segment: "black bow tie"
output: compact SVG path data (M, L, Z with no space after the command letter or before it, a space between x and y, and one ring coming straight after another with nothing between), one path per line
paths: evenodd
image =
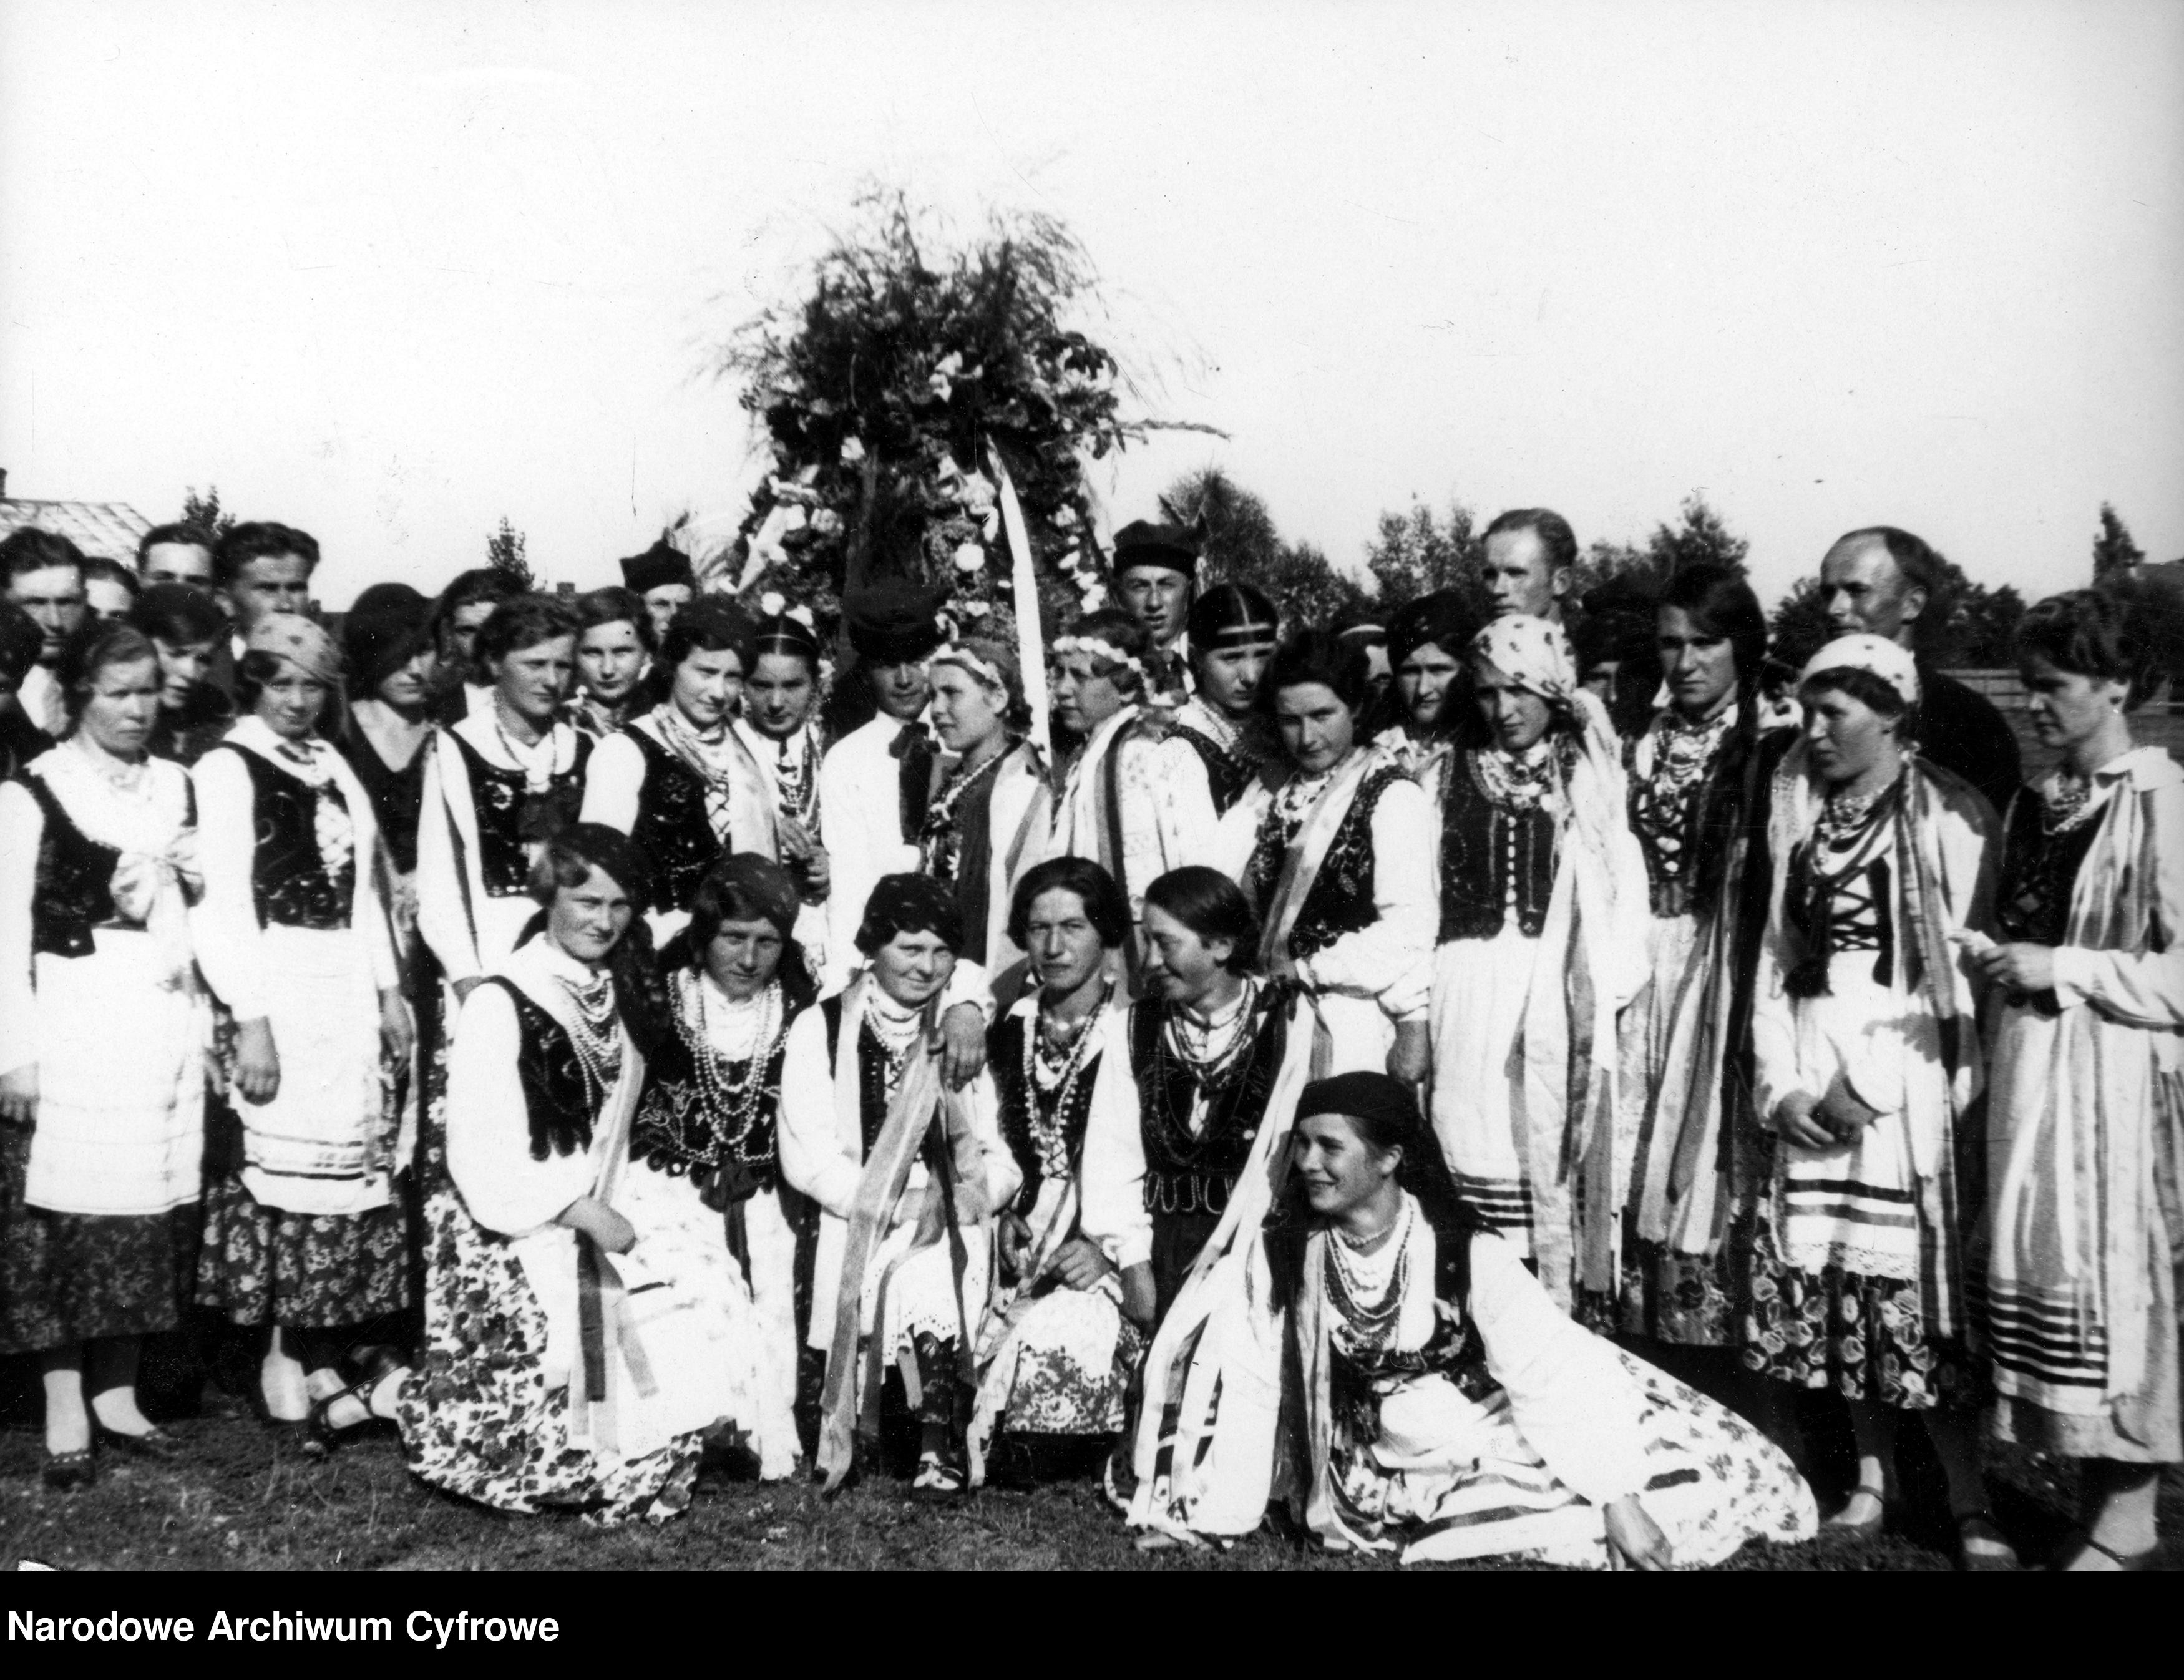
M889 748L889 756L900 761L903 759L914 749L922 749L930 753L935 744L933 737L922 723L913 721L903 724L898 734Z

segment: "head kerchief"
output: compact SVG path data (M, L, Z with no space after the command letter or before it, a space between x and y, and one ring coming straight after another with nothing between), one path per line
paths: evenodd
M343 672L343 658L331 635L315 621L291 612L269 615L258 622L246 640L246 651L269 654L292 663L307 676L332 686L340 683Z
M1916 706L1921 693L1914 656L1892 641L1868 633L1842 636L1825 645L1807 663L1800 678L1801 684L1828 670L1847 668L1864 671L1880 678L1897 692L1907 706Z

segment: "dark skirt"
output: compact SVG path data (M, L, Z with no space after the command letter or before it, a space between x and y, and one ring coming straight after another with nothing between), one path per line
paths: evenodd
M1152 1238L1150 1259L1156 1291L1156 1323L1164 1320L1194 1262L1220 1223L1221 1214L1204 1212L1167 1214L1155 1212L1151 1216Z
M198 1205L193 1202L161 1214L142 1215L82 1215L29 1208L23 1201L32 1129L0 1122L0 1356L70 1347L94 1338L146 1335L178 1327L195 1259L200 1222Z
M387 1206L352 1215L307 1214L260 1205L236 1173L222 1173L209 1183L204 1206L203 1242L197 1273L197 1301L234 1324L317 1329L354 1326L402 1311L409 1303L409 1222L404 1200L398 1196Z
M1718 1348L1735 1345L1736 1316L1734 1285L1737 1267L1727 1247L1712 1257L1680 1253L1664 1245L1631 1238L1624 1254L1618 1330L1621 1333L1673 1345Z

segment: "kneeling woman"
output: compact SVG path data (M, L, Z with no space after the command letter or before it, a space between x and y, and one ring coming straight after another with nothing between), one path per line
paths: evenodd
M428 1483L504 1510L579 1510L603 1522L670 1517L687 1505L707 1431L755 1423L749 1306L731 1268L693 1264L671 1238L675 1216L628 1166L629 1128L645 1065L632 1032L647 952L630 928L650 874L642 851L614 830L582 823L549 840L532 880L546 922L465 1002L450 1058L447 1153L453 1185L429 1204L428 1290L437 1300L426 1365L402 1396L399 1417L412 1470Z
M1001 1280L978 1342L980 1378L967 1443L972 1482L980 1481L996 1429L1005 1431L1020 1470L1034 1473L1071 1439L1112 1437L1123 1427L1128 1386L1154 1314L1150 1225L1143 1196L1145 1169L1123 1007L1117 1002L1114 954L1131 932L1128 903L1111 876L1090 860L1069 857L1038 864L1019 883L1010 913L1009 940L1026 952L1037 986L992 1028L989 1063L1000 1097L1000 1127L1024 1184L998 1225Z
M669 1213L676 1244L706 1269L733 1264L748 1286L755 1316L759 1410L752 1448L766 1480L788 1475L798 1448L794 1415L800 1336L794 1278L803 1201L781 1182L776 1121L788 1028L815 996L815 983L791 935L799 914L799 889L786 868L756 854L736 853L717 862L695 890L688 926L661 953L671 1026L651 1057L632 1140L632 1186Z
M1296 1109L1290 1189L1266 1235L1279 1301L1286 1304L1301 1435L1294 1513L1330 1549L1401 1550L1404 1562L1517 1554L1568 1566L1663 1568L1720 1562L1752 1538L1788 1543L1812 1538L1818 1522L1812 1495L1785 1454L1733 1415L1568 1320L1511 1245L1462 1204L1412 1094L1386 1075L1354 1072L1308 1086Z
M805 1013L791 1029L783 1075L781 1159L785 1177L822 1209L815 1264L810 1345L827 1350L817 1465L833 1490L852 1469L858 1432L877 1433L883 1372L892 1363L903 1373L905 1398L922 1421L915 1498L952 1500L967 1485L963 1436L972 1331L983 1314L989 1287L992 1214L1017 1192L1020 1175L996 1125L992 1082L983 1073L957 1091L943 1088L938 1017L962 940L961 920L950 891L925 876L884 875L872 891L855 943L871 965L840 995Z

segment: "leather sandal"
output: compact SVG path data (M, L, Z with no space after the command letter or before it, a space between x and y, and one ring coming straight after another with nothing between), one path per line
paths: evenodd
M1864 1540L1878 1538L1886 1529L1894 1510L1885 1488L1877 1488L1861 1482L1853 1489L1844 1507L1822 1524L1823 1534ZM1844 1513L1862 1494L1871 1497L1876 1508L1870 1517L1847 1521Z
M96 1481L95 1455L93 1448L87 1448L64 1452L47 1451L42 1475L42 1484L48 1489L66 1492L91 1487Z

